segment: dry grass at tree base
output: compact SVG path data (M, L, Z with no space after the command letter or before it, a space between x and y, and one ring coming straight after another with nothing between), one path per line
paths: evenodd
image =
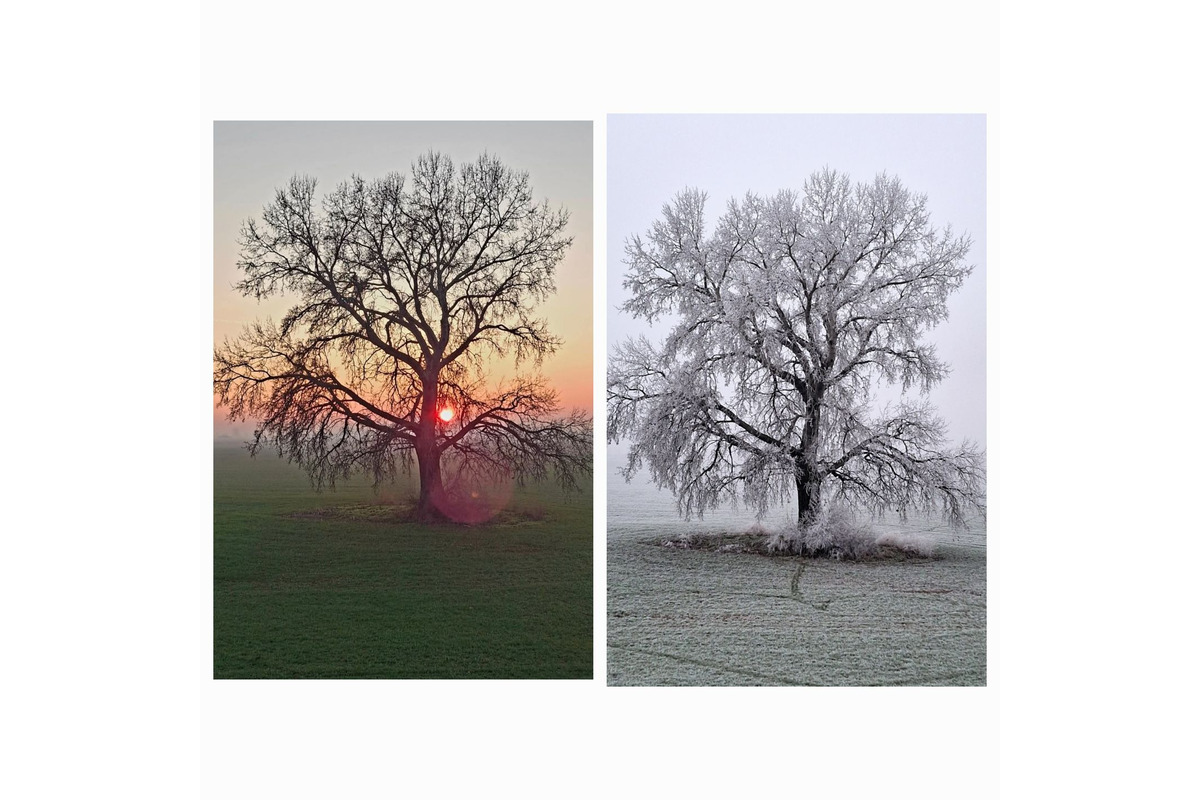
M834 508L804 525L769 531L756 524L744 533L710 532L687 532L659 539L657 543L662 547L723 553L820 557L836 560L865 561L879 561L931 560L939 558L934 540L920 535L889 532L877 535L868 524L859 523L847 512Z
M388 502L364 502L333 505L295 512L288 515L291 519L304 520L321 520L391 524L420 524L416 514L417 503L413 500ZM528 505L498 508L486 503L477 503L467 507L468 514L463 514L461 519L444 519L440 524L472 526L507 526L546 521L548 513L545 507L540 505Z
M918 543L891 539L886 535L877 540L869 553L856 554L838 549L832 549L821 552L801 552L786 545L782 548L774 544L782 539L783 533L750 532L740 534L718 533L687 533L661 538L655 543L664 548L704 551L726 554L749 554L773 557L782 556L820 558L863 562L886 561L931 561L943 558L936 550L928 551L924 548L931 547L922 540Z

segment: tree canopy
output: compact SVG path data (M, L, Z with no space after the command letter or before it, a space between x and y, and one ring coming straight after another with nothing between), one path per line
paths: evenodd
M711 233L706 232L705 194L691 188L676 196L644 235L627 240L625 287L633 293L621 310L652 323L662 318L671 326L661 343L638 337L619 344L612 354L608 379L608 437L612 442L629 441L626 477L644 466L659 486L674 492L682 515L701 514L727 501L742 502L760 514L795 494L799 523L830 498L875 512L940 511L956 524L984 506L984 454L972 443L948 444L945 424L923 397L949 370L922 335L947 317L947 299L972 271L965 263L971 240L931 226L926 197L910 193L897 178L879 175L871 183L856 183L828 168L809 177L802 193L783 191L768 199L751 194L730 202ZM872 391L878 380L917 393L893 407L876 408Z
M555 478L569 488L591 469L591 420L583 411L562 412L554 390L534 371L495 384L488 367L505 358L516 369L537 366L561 344L535 310L555 289L555 271L570 246L567 211L534 201L528 177L487 154L456 169L449 158L432 152L413 163L410 180L396 172L371 182L355 176L318 201L313 179L296 176L241 230L238 292L253 298L285 293L297 301L279 322L257 322L215 351L214 388L232 418L256 420L252 452L269 443L305 468L319 488L361 470L380 482L417 462L421 488L417 514L425 518L447 514L454 487L476 480Z

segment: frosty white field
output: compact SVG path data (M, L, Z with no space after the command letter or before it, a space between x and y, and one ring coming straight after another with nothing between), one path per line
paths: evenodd
M875 522L877 530L914 533L936 539L938 559L859 563L673 549L658 546L655 541L687 531L746 531L752 515L726 510L686 523L677 517L671 498L642 481L629 486L615 476L609 486L607 684L613 685L803 685L869 686L878 685L984 685L986 681L986 557L984 524L978 519L968 531L954 531L935 519ZM785 523L794 510L783 508L763 522L765 527ZM793 580L801 563L803 567L793 593Z

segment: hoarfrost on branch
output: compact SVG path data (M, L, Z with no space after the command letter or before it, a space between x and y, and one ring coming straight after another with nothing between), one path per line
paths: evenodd
M644 466L658 485L674 493L683 516L699 515L726 502L742 503L760 514L796 493L798 523L831 498L881 514L884 510L938 512L961 525L972 510L984 511L985 456L971 441L949 446L943 422L922 398L877 410L872 397L876 382L896 383L922 397L949 372L922 334L947 317L947 299L972 271L965 263L971 240L931 226L924 196L911 194L896 178L879 174L872 183L855 184L828 168L809 177L802 194L784 190L767 199L752 194L729 202L711 235L705 235L705 194L690 188L675 197L645 235L627 240L625 287L633 293L621 310L651 322L669 315L671 328L661 344L640 337L620 343L611 357L607 384L609 440L629 442L626 478Z

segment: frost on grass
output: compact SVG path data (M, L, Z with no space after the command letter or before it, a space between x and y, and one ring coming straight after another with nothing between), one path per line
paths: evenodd
M931 537L914 534L887 532L878 535L869 524L860 521L847 508L831 505L806 518L804 523L770 531L757 522L742 534L689 532L661 540L659 544L665 548L713 551L719 553L749 553L772 556L802 556L840 560L864 561L878 559L913 558L936 558L936 543Z
M837 559L846 558L858 560L874 555L876 550L875 537L870 528L857 522L849 512L837 507L831 506L807 517L803 523L776 533L768 541L768 552L788 554L807 554L815 556L827 556Z
M917 534L885 533L876 539L876 545L882 548L891 548L900 552L926 558L935 557L936 543L931 537Z

